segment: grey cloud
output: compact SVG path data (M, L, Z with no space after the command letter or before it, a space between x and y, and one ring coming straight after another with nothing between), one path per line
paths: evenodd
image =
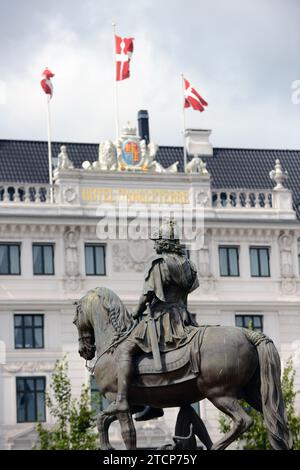
M35 0L0 0L0 79L6 81L8 89L15 90L18 77L30 80L29 71L40 57L44 59L47 49L61 41L61 54L86 54L91 59L90 72L107 74L112 46L111 20L117 21L120 34L136 36L136 50L133 60L133 70L140 71L139 82L135 76L135 91L125 84L133 95L123 106L123 116L127 108L129 117L135 116L137 110L131 106L150 107L153 133L161 144L180 144L180 109L175 116L176 103L180 101L175 83L182 71L202 91L209 102L207 113L187 112L188 125L212 127L215 142L219 145L277 147L300 147L299 121L300 117L300 105L296 106L291 103L291 82L300 78L300 2L296 0L253 0L247 3L236 0L143 0L137 1L105 0L53 0L46 2ZM84 104L82 96L67 98L68 88L64 93L59 88L60 78L58 74L56 84L60 101L57 138L69 140L97 141L100 134L109 132L109 124L100 122L101 108L92 109L92 101ZM25 113L2 105L0 109L0 137L44 138L36 107L23 124ZM153 73L156 59L162 84L143 74L135 60L141 60L143 56L141 36L145 37L150 46L152 66L147 73ZM96 86L96 80L88 82L89 59L80 79L82 86ZM79 126L76 106L80 112L80 117L84 123L87 118L94 121L89 127ZM102 106L106 113L113 113L113 106L103 101ZM105 90L96 90L95 95L100 104ZM108 84L99 78L99 87ZM96 68L97 53L101 62ZM107 119L113 124L113 115ZM166 102L162 91L165 86ZM41 69L46 65L51 63L41 63ZM70 100L74 104L70 110Z

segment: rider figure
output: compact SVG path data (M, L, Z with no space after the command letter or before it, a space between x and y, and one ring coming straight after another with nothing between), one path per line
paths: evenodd
M152 353L151 340L149 332L147 317L144 313L149 304L151 314L154 319L157 340L160 352L167 352L175 349L189 342L196 332L196 324L187 309L187 295L199 286L196 269L192 262L188 259L184 247L180 244L174 220L171 220L162 224L159 230L150 238L156 242L154 248L157 254L146 272L143 291L136 309L133 313L133 317L141 320L129 337L119 347L120 354L118 358L118 391L116 401L110 404L106 412L111 413L125 412L129 411L128 398L128 390L134 371L134 356L139 353Z

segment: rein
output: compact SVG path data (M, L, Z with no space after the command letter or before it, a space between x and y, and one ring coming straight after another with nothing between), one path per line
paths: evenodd
M122 336L105 349L97 358L93 367L89 367L88 364L88 360L86 360L85 366L91 375L94 375L95 369L96 366L100 358L105 354L111 349L116 346L128 337L136 326L138 322L135 320L131 328ZM82 336L78 339L84 341L85 343L85 340ZM87 345L88 348L91 348L91 345Z

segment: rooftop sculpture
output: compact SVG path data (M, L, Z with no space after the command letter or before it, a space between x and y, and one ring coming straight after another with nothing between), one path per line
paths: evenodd
M92 164L87 161L83 163L83 168L104 171L147 171L163 173L177 173L178 162L177 162L165 169L156 159L156 155L158 150L158 146L151 142L147 144L146 141L137 136L136 129L128 122L122 131L121 137L115 142L109 140L101 142L99 146L99 157L97 161Z

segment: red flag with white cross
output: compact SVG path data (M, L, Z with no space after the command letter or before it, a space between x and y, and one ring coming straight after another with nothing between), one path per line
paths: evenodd
M130 77L130 62L132 55L134 47L133 42L134 38L130 38L120 37L115 34L115 51L116 73L116 81L120 81Z
M203 112L208 104L196 90L196 89L191 86L189 81L188 80L184 78L184 108L192 107L195 110L199 110L197 111Z
M50 79L54 77L54 74L47 68L43 71L42 75L41 86L44 91L48 96L49 94L51 99L52 98L53 92L53 85Z

